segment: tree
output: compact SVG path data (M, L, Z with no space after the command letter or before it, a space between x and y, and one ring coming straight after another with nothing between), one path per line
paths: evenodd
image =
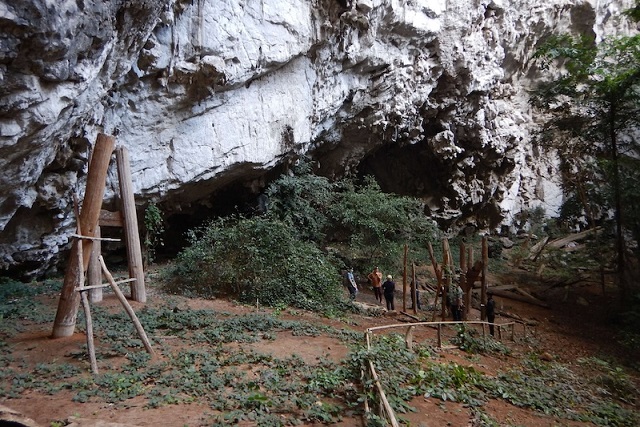
M566 191L582 200L586 215L593 221L595 206L593 202L596 196L608 196L609 206L613 209L616 241L616 260L620 290L623 298L628 296L630 282L627 275L625 228L636 229L636 225L625 222L627 211L623 197L636 197L640 190L640 181L630 182L621 179L637 180L638 176L627 165L638 165L640 150L633 136L638 129L640 113L640 35L611 38L598 43L592 37L563 35L551 37L538 51L536 57L544 70L549 70L554 63L559 71L559 76L540 85L531 97L532 104L550 114L540 133L542 143L558 152ZM640 1L629 15L636 20Z

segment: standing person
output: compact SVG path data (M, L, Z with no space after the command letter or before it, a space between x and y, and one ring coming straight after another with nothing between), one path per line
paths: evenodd
M375 297L377 302L382 303L382 273L380 272L378 267L375 267L373 271L367 276L369 280L372 285Z
M463 292L461 288L458 284L452 284L449 290L448 296L450 303L450 308L454 321L462 321L463 296Z
M350 268L346 273L346 280L345 280L347 288L350 294L350 301L354 301L358 292L358 288L355 280L353 272L353 268Z
M411 295L412 307L416 307L417 309L421 309L420 295L419 290L419 285L420 283L416 277L415 283L414 285L413 279L410 284L410 288L414 290L413 291Z
M392 281L393 277L390 275L388 275L386 281L382 284L382 288L384 292L384 296L386 303L387 310L390 311L395 310L394 303L395 282Z
M487 295L488 297L486 308L487 321L489 322L489 330L491 335L493 336L494 334L495 309L495 300L493 299L493 295L490 291Z

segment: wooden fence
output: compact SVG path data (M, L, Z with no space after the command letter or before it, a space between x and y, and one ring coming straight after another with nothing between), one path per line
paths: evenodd
M433 321L431 322L420 322L396 324L387 325L369 328L365 332L367 350L371 350L372 342L375 332L393 329L400 329L404 330L405 336L405 342L408 350L413 350L414 333L417 327L421 327L432 328L436 330L436 338L438 348L447 348L443 346L443 327L458 325L481 325L483 337L486 341L487 329L490 323L485 321ZM380 403L378 409L378 415L389 422L392 427L400 427L395 413L390 405L375 368L373 362L369 359L362 372L363 380L367 371L373 381L375 389L374 392L378 394ZM502 339L503 329L508 330L510 341L515 341L515 329L518 324L523 326L523 336L527 336L527 323L516 321L498 324L496 323L492 324L497 331L498 340ZM371 410L369 403L365 398L365 416L368 416Z

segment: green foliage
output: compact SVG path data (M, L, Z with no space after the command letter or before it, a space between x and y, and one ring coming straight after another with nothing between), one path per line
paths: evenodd
M610 401L601 401L599 402L591 403L588 408L588 414L585 418L592 422L596 425L601 426L628 427L636 427L640 421L640 417L635 413L627 409L623 408L618 404Z
M164 232L164 224L162 211L160 209L155 203L150 203L145 210L144 221L145 236L144 241L144 245L146 252L147 262L150 263L154 261L155 257L155 252L158 246L164 246L162 235Z
M319 242L323 240L330 220L327 215L327 207L334 203L335 195L332 184L326 178L311 174L311 165L307 162L299 162L294 171L296 175L284 175L270 185L267 191L269 202L268 212L272 218L276 218L289 225L299 233L302 240L309 240Z
M483 425L498 425L482 411L482 406L489 398L500 398L517 405L562 418L592 423L603 426L638 426L638 415L615 402L611 398L629 402L637 394L632 381L620 368L602 360L593 358L577 361L588 366L598 365L602 375L585 379L560 364L543 362L533 356L522 364L491 378L472 368L453 362L443 363L432 348L419 344L409 351L401 334L376 336L371 351L363 349L361 332L340 330L311 321L292 321L266 314L233 315L211 310L180 310L175 307L166 306L158 308L146 307L137 314L150 337L181 336L180 344L170 340L174 345L154 344L161 357L152 358L135 342L126 338L134 334L130 320L117 314L109 314L103 307L95 307L96 341L100 343L97 356L101 374L90 378L87 374L86 354L82 351L81 360L30 364L28 360L14 360L13 347L0 342L0 398L17 398L34 391L53 395L69 389L77 402L110 402L115 409L128 405L132 398L150 408L195 402L212 408L206 425L225 425L241 423L264 426L322 423L337 424L345 413L357 415L365 395L370 403L375 401L372 379L360 378L363 363L373 362L395 411L399 413L411 411L410 400L419 397L461 402L471 407L475 418ZM263 343L268 345L282 333L295 336L331 336L353 346L347 359L336 361L321 357L309 364L294 352L283 359L238 343ZM366 425L385 425L385 420L371 414ZM121 349L116 345L123 342L129 347ZM25 289L23 298L32 291Z
M50 306L45 305L38 300L38 296L51 293L60 288L60 283L56 281L25 283L20 282L4 277L0 277L0 331L10 332L15 330L18 326L15 320L27 320L37 323L45 323L50 321L55 314Z
M622 327L618 336L618 340L626 347L631 350L636 350L640 349L640 293L635 293L630 300L630 303L627 310L621 314Z
M463 324L455 325L457 332L455 337L451 339L451 342L456 345L462 350L471 354L478 353L497 353L505 355L510 354L510 349L500 342L495 340L492 336L484 337L479 337L478 333L475 329L467 327Z
M628 37L606 40L597 45L589 37L573 38L567 35L550 38L539 50L536 56L544 67L554 62L561 64L565 72L555 79L541 85L532 95L531 100L535 106L551 113L540 134L540 140L544 145L557 151L562 162L566 189L568 194L575 193L588 213L590 207L583 204L602 203L603 191L608 185L615 185L612 175L606 173L596 160L600 158L609 158L616 149L616 136L638 124L638 94L637 88L640 77L640 36ZM592 200L593 196L601 200Z
M419 370L411 382L417 389L417 393L422 394L427 398L434 397L446 401L459 401L474 406L479 406L484 398L480 391L476 386L483 382L483 375L471 367L466 367L452 362L447 364L435 363L431 363L427 364L426 369Z
M245 218L235 218L217 219L202 229L192 233L192 245L179 255L173 275L176 279L171 290L189 295L216 296L233 294L245 303L273 306L283 304L305 309L325 311L338 307L342 290L339 275L334 265L338 263L312 243L301 240L297 230L285 222L265 217Z
M624 14L628 16L632 21L636 22L640 22L640 1L636 0L635 5L635 6L630 9L625 11Z
M335 203L330 206L330 213L334 226L334 236L344 236L347 244L347 257L355 264L354 260L362 260L369 264L360 266L363 271L367 271L374 265L378 265L385 271L398 271L401 265L404 244L408 244L411 251L410 258L417 259L426 259L427 242L437 238L437 232L433 222L424 215L422 203L417 199L383 193L373 178L368 177L361 186L356 185L351 181L342 181L337 186L337 195Z
M576 200L582 205L582 210L592 226L599 220L608 221L608 211L613 209L616 226L616 247L621 294L627 294L628 283L625 258L625 234L623 229L640 230L637 213L630 209L626 199L640 199L640 180L635 168L626 168L626 164L636 164L640 151L636 140L630 136L640 124L640 35L606 39L596 43L592 36L574 37L567 35L550 37L535 55L544 71L552 64L557 64L558 75L538 87L531 97L532 104L550 114L539 135L541 144L559 155L563 177L564 190L571 205L564 209L565 218L576 217Z
M621 197L624 201L622 208L626 226L631 232L636 242L640 242L640 209L636 208L640 205L640 159L631 156L624 157L619 161L621 189ZM635 246L636 256L640 256L640 245Z
M499 374L494 380L483 383L482 387L491 396L503 399L517 406L530 408L548 415L574 420L588 422L603 426L630 426L639 421L637 414L623 409L613 402L600 400L594 396L590 388L575 373L563 366L556 363L546 363L539 360L536 356L532 356L524 361L521 366Z
M520 365L499 373L494 377L488 377L470 367L463 366L453 362L443 363L431 360L429 351L418 349L415 353L407 350L402 336L394 334L385 336L376 336L371 351L359 351L352 353L352 360L362 363L368 360L373 362L394 411L401 413L411 410L407 402L420 395L445 401L457 401L473 407L475 416L487 425L498 425L480 409L488 399L492 398L505 400L516 406L528 408L558 418L592 423L601 426L630 426L639 421L638 414L626 409L605 397L611 396L634 395L638 394L622 371L600 361L606 373L591 381L601 390L606 389L608 394L597 395L584 378L560 364L543 362L533 354ZM366 390L373 385L367 380L364 385ZM583 361L591 365L594 361Z
M281 177L268 188L269 202L268 215L293 226L302 239L310 240L322 247L328 243L337 248L340 257L352 266L368 272L372 265L378 265L387 271L397 270L400 265L404 243L408 244L413 258L426 259L426 241L437 237L436 227L424 214L422 202L417 199L384 193L372 177L367 177L360 186L352 180L346 179L331 184L327 178L314 175L308 162L302 162L295 168L295 175Z
M595 377L591 379L594 383L603 388L605 393L612 396L621 401L628 403L634 404L637 398L638 390L632 380L621 367L613 366L607 361L594 357L577 359L579 363L599 367L601 373Z
M334 313L350 308L342 301L343 291L339 271L347 264L369 270L374 263L390 271L398 271L402 258L402 250L405 243L410 243L414 259L419 252L424 260L427 240L435 235L434 224L424 216L421 203L414 199L382 193L378 185L371 179L367 179L364 185L358 186L349 181L332 184L325 178L313 175L307 162L296 167L297 175L281 177L268 188L269 209L266 215L251 218L237 217L220 218L199 229L190 231L191 245L179 255L171 272L171 291L208 297L231 295L246 303L276 307L279 311L288 306Z
M260 342L266 335L284 332L294 335L314 336L322 333L349 341L359 340L362 336L309 322L287 321L265 314L252 314L237 316L206 310L182 311L164 307L157 309L146 308L138 316L150 335L168 335L182 333L187 346L156 346L162 357L153 359L143 351L114 352L105 347L116 344L104 336L132 334L121 329L120 324L129 323L97 309L95 319L101 322L96 330L102 351L98 353L99 366L107 362L110 367L99 375L89 378L74 365L40 364L26 372L15 369L0 369L0 397L17 397L31 389L52 394L66 388L72 390L76 402L108 402L117 406L134 398L142 399L149 408L192 402L208 404L215 412L208 421L208 425L226 425L230 422L248 421L258 425L297 425L304 422L318 422L330 424L337 422L346 409L357 406L358 393L355 387L359 373L347 364L320 358L316 364L308 364L294 353L283 359L235 345L239 342ZM103 360L105 355L120 358L121 364Z

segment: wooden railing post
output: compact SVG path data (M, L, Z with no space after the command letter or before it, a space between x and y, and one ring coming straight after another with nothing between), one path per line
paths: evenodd
M407 350L412 351L413 343L413 332L415 328L415 326L409 326L406 333L405 337L405 341L407 348Z

